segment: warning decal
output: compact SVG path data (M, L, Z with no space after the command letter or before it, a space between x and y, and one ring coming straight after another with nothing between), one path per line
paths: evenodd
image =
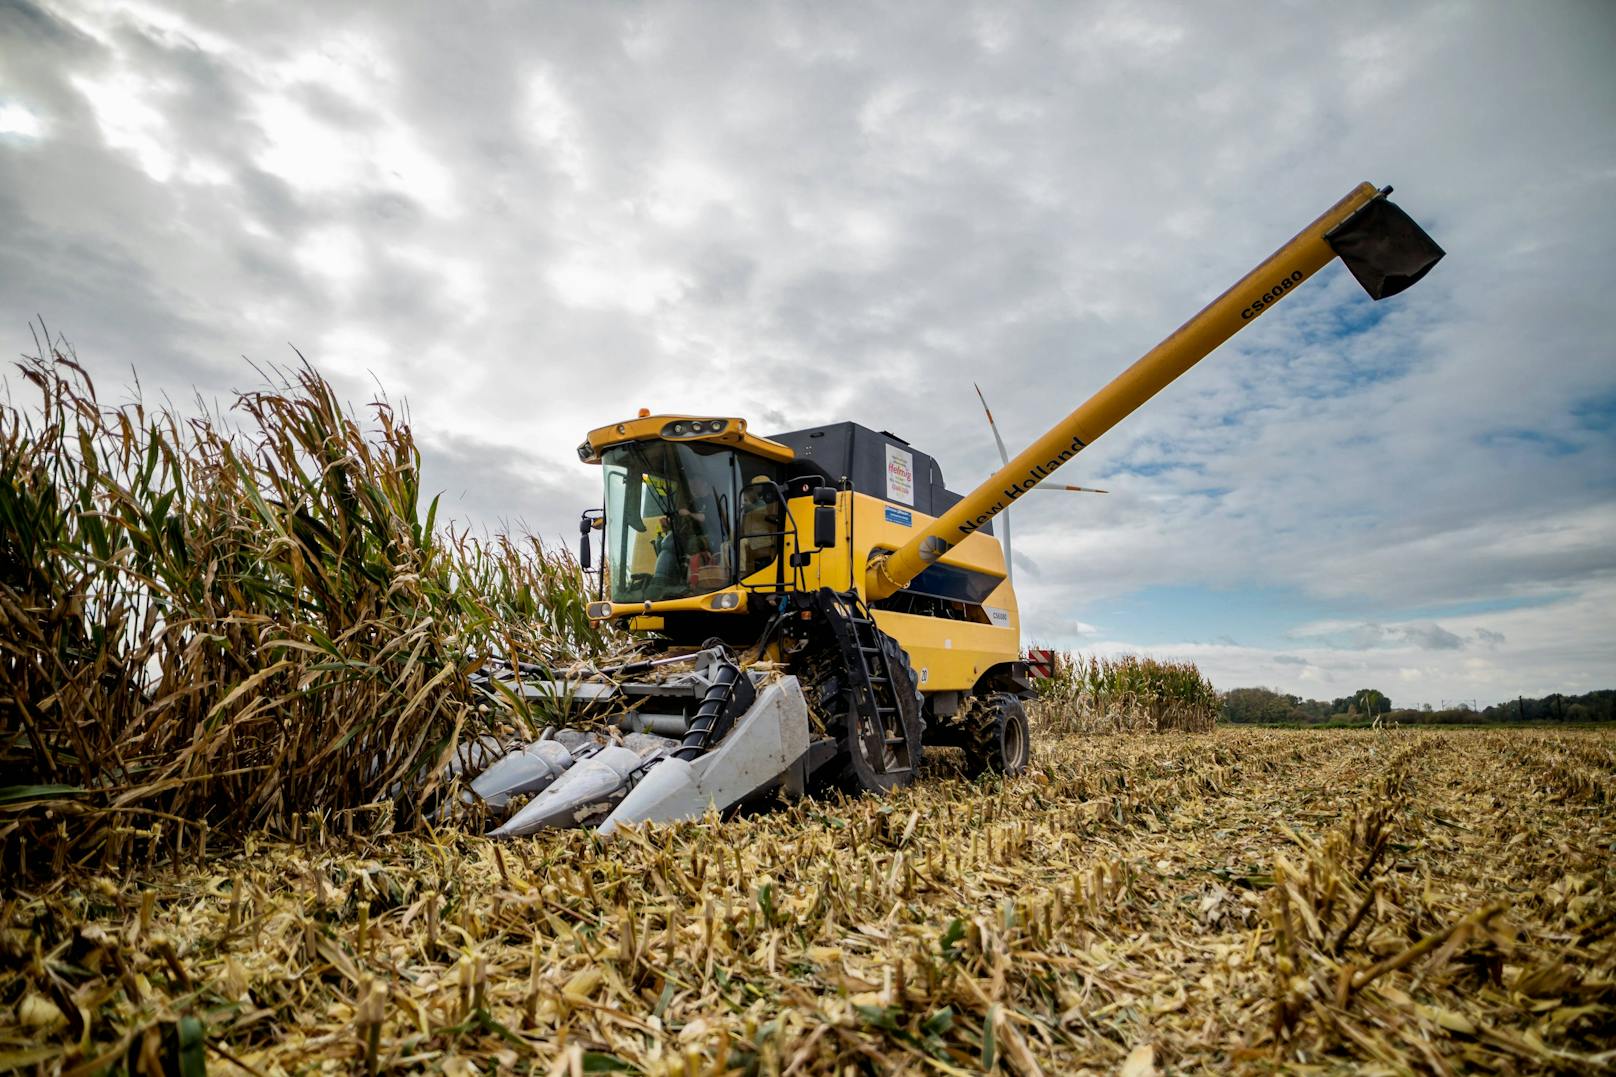
M1048 679L1057 675L1059 671L1059 661L1056 652L1051 649L1028 648L1026 655L1029 675L1034 678L1043 679Z
M913 453L889 443L886 446L886 499L914 506L914 482Z

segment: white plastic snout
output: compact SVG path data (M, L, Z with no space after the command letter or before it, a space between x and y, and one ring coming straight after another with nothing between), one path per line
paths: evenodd
M785 677L762 689L755 703L717 747L692 762L667 757L651 769L600 826L599 833L609 836L619 825L671 821L700 817L711 807L721 810L780 779L808 751L809 735L807 708L796 677Z
M540 740L495 761L470 783L469 790L495 811L503 810L513 796L539 791L558 779L575 762L571 753L558 742ZM471 801L469 794L463 798Z
M563 776L541 792L506 823L490 833L494 838L523 836L548 827L574 827L589 817L607 810L621 798L626 789L629 775L641 765L641 757L632 749L618 745L610 745L574 764Z

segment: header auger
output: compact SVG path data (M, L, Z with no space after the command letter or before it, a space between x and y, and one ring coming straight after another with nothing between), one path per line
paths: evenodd
M781 792L794 796L821 785L879 792L914 780L927 745L962 748L967 773L1019 773L1030 759L1030 734L1020 701L1032 692L1020 654L1019 615L1001 547L990 537L993 518L1338 255L1374 300L1397 294L1423 277L1444 252L1380 190L1363 183L978 486L962 496L947 489L935 459L891 433L848 422L761 437L739 416L640 415L593 430L578 448L579 459L604 471L604 508L583 514L581 561L589 567L593 532L604 535L601 591L589 614L642 632L650 658L553 681L518 670L483 675L493 697L512 692L570 701L595 732L568 730L509 753L470 782L470 794L503 813L517 794L536 794L493 833L514 836L545 827L670 821ZM482 758L497 757L503 746L480 745Z

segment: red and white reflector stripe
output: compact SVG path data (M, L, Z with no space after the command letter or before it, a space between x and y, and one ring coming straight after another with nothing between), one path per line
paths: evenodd
M1034 678L1047 679L1054 677L1058 671L1058 663L1057 652L1051 649L1029 648L1027 652L1027 661L1029 669L1029 675Z

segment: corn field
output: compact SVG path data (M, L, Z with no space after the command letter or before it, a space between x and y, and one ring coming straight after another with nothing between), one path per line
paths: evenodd
M1118 657L1082 656L1059 651L1055 676L1037 681L1038 697L1029 708L1029 716L1040 729L1051 734L1124 732L1201 731L1212 729L1221 706L1217 692L1193 663L1127 655Z
M377 836L327 829L298 843L260 838L222 858L192 850L172 871L83 873L0 903L0 1070L178 1072L188 1058L218 1074L324 1072L749 1074L754 1073L1603 1072L1616 1063L1615 741L1609 732L1221 730L1145 737L1064 736L1040 742L1034 771L1011 781L970 782L941 773L886 799L810 800L767 814L627 831L604 844L584 831L557 831L501 844L461 833Z
M354 416L310 368L275 373L219 417L104 403L70 353L57 349L22 364L15 397L0 408L0 869L0 1072L148 1074L370 1072L704 1075L846 1073L1155 1073L1163 1071L1594 1072L1616 1067L1615 741L1608 732L1213 729L1218 697L1193 663L1070 657L1033 704L1034 764L1019 778L967 781L941 752L921 782L883 798L809 798L773 811L624 830L608 841L575 829L498 843L418 817L451 744L496 722L529 738L560 715L525 704L495 716L477 705L466 679L486 657L552 667L620 645L590 628L578 566L531 541L438 532L408 421L383 399Z
M454 738L480 722L465 676L484 655L544 664L597 650L602 643L588 621L581 573L567 554L503 536L483 540L434 530L435 503L422 504L418 451L408 425L384 399L371 404L364 422L347 412L330 386L308 367L272 373L269 389L241 394L227 415L190 418L139 401L105 406L72 354L60 349L20 364L13 395L0 409L0 703L0 862L7 872L60 871L75 862L113 871L206 844L209 833L289 832L307 812L332 819L357 811L411 810ZM545 716L518 712L510 720L542 723Z

